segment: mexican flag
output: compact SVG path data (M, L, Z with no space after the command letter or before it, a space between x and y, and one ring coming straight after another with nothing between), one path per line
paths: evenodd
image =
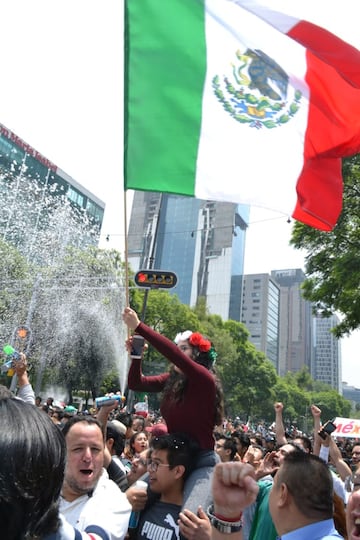
M332 230L342 208L341 158L360 152L360 51L322 27L283 12L276 12L251 0L125 0L125 126L124 173L125 189L165 192L213 200L250 204L284 212L309 225L324 230ZM338 18L352 17L351 11L339 3ZM348 0L353 12L356 17L356 4Z

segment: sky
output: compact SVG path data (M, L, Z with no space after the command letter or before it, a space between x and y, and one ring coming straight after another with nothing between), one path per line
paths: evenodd
M0 98L0 122L19 136L107 204L100 243L100 247L116 248L123 252L124 246L125 216L130 217L132 196L131 191L124 197L123 188L123 0L27 0L14 0L2 3L1 12L0 48L2 52ZM289 247L292 224L287 222L288 216L269 210L252 208L246 242L245 273L269 273L272 269L304 268L304 254ZM349 338L342 340L343 380L360 388L360 332L356 332ZM325 12L331 15L333 25L341 23L334 10L339 4L333 0L301 0L302 9L318 10L321 18ZM340 9L344 12L351 10L354 0L343 0ZM356 17L347 17L346 26L355 25ZM273 5L281 6L284 0L270 0Z

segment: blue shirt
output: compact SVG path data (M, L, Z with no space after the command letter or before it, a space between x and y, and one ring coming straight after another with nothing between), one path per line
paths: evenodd
M281 536L281 540L323 540L340 539L344 538L339 534L335 528L333 519L328 519L305 526L285 534Z

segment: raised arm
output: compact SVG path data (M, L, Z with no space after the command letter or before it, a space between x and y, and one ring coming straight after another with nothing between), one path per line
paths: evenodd
M325 435L329 440L329 450L331 459L333 464L334 464L339 475L343 481L350 475L352 474L351 468L347 464L344 460L342 456L341 452L336 443L334 439L331 435Z
M15 372L17 379L18 390L17 393L17 397L21 398L25 402L35 405L35 394L31 384L28 377L27 368L27 360L25 354L20 353L20 359L15 362Z
M275 416L275 427L276 441L277 445L281 445L281 446L287 443L283 421L283 407L284 407L282 402L277 402L274 404Z
M209 370L194 361L188 356L171 340L155 331L144 323L140 321L136 313L128 306L124 311L122 316L125 323L130 329L141 335L166 358L173 364L180 368L183 373L194 380L201 381L202 384L213 384L213 377Z
M212 489L213 499L213 506L209 507L208 512L208 516L212 525L212 540L222 540L228 538L230 532L232 540L242 540L242 524L241 519L243 510L255 501L258 493L258 486L254 478L254 471L253 466L239 462L228 462L217 464L214 470Z
M313 453L318 456L319 456L321 447L321 439L318 433L321 427L321 409L314 404L312 404L310 408L313 417L314 425L314 442Z

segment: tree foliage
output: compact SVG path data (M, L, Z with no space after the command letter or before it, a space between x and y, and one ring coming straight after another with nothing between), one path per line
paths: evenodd
M121 314L125 304L124 267L118 252L112 250L106 251L91 247L83 251L72 248L67 251L67 255L58 265L47 270L47 280L55 285L51 304L46 312L41 314L41 319L37 318L37 325L42 324L46 331L45 336L42 332L42 346L46 345L51 352L47 361L49 380L65 386L70 396L75 389L89 390L93 398L99 394L102 380L111 369L115 368L122 350L124 369L127 370L127 357L124 347L125 336L122 331Z
M296 249L303 249L307 251L305 270L307 277L303 285L303 293L305 298L313 303L316 309L326 317L337 311L343 315L343 319L335 329L335 335L339 337L348 334L360 326L360 178L360 155L355 156L344 160L343 165L344 190L343 199L343 209L337 224L331 232L323 232L309 227L298 222L294 226L291 243Z
M233 321L227 321L224 325L231 337L235 348L235 355L224 354L225 362L218 365L223 380L226 409L230 415L241 415L246 421L251 416L267 418L267 410L271 411L275 396L273 390L277 377L275 369L269 360L267 360L263 353L258 352L255 347L248 339L248 333L243 324Z
M10 340L14 327L25 323L29 304L34 277L32 269L25 259L16 249L0 239L0 340L2 343Z

